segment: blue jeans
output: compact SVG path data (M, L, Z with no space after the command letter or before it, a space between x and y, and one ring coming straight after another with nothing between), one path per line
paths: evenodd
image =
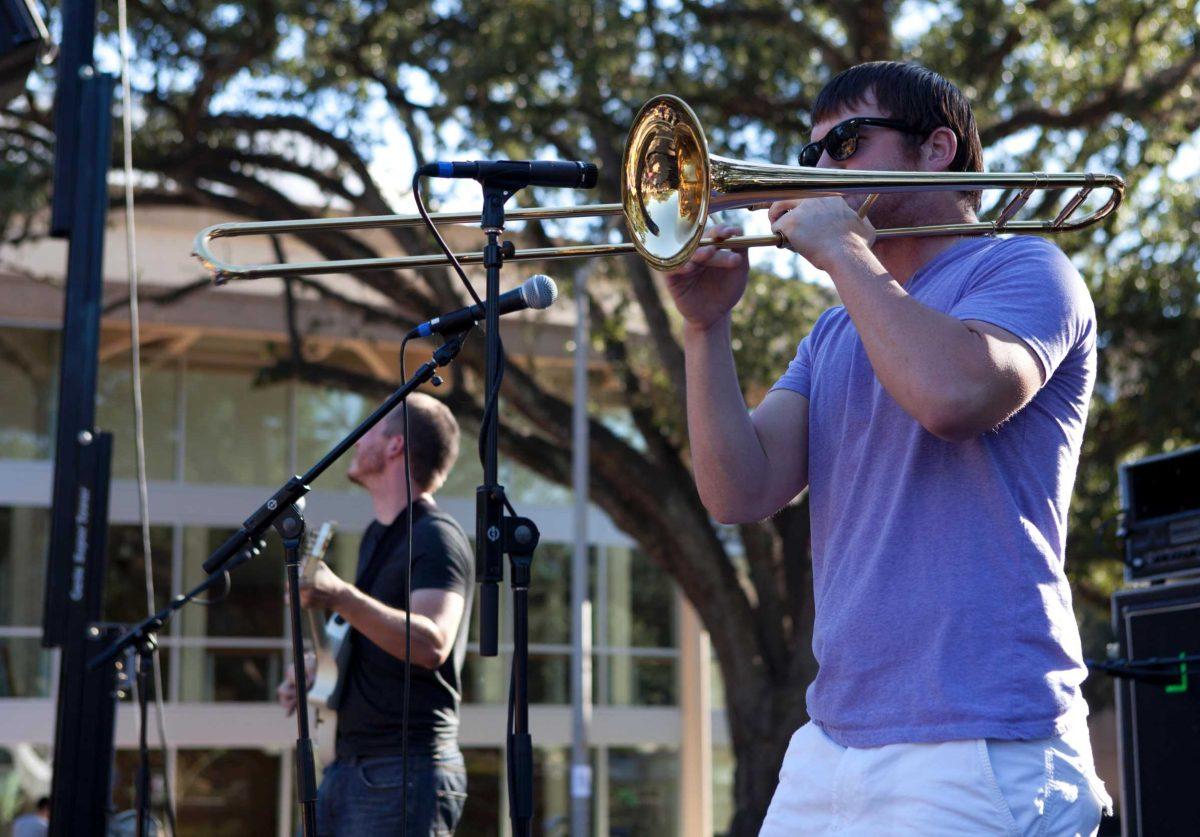
M463 757L458 748L436 754L409 754L407 832L404 828L403 794L404 774L402 756L339 758L326 767L318 792L317 809L317 832L320 837L357 837L368 835L407 837L440 837L452 835L461 816L466 797L467 778Z

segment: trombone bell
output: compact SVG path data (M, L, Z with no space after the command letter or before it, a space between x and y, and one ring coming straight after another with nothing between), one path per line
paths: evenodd
M711 187L707 142L695 114L681 99L667 95L655 97L645 104L636 117L625 145L622 170L622 203L628 229L637 250L651 265L660 270L668 270L685 262L698 245L707 223Z

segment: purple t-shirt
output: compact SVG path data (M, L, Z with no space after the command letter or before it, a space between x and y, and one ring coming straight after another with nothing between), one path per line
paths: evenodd
M912 277L904 289L922 304L962 320L980 320L999 326L1023 340L1040 359L1048 380L1028 405L998 428L964 442L950 443L929 433L882 388L850 317L841 306L824 311L775 387L795 391L809 399L808 464L816 618L812 647L821 668L807 695L808 713L839 745L856 747L979 738L1028 739L1057 736L1085 709L1078 688L1086 674L1064 566L1067 515L1096 367L1094 307L1085 284L1061 250L1041 238L1018 237L962 241L939 254Z

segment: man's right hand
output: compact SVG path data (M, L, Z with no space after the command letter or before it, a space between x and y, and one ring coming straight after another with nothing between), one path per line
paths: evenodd
M745 250L734 251L709 245L697 249L689 262L665 275L667 287L677 308L689 326L701 330L707 330L727 316L743 295L748 281L748 256ZM712 238L722 240L741 233L739 226L721 225L709 231Z
M289 665L286 669L285 680L278 685L276 694L278 702L285 711L286 716L292 715L296 708L297 700L297 692L293 666ZM308 652L305 656L305 669L307 688L311 689L316 677L316 662L315 655Z

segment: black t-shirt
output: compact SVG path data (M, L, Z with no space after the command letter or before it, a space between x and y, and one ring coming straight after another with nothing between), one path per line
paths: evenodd
M461 671L465 652L474 589L474 563L471 547L463 529L431 501L421 498L413 503L413 535L412 590L435 589L456 592L464 596L465 606L451 654L436 671L412 666L408 734L410 753L431 752L456 741L461 690ZM336 750L339 757L394 755L400 754L405 662L388 653L358 631L352 631L350 657L338 711ZM389 606L404 609L408 560L405 511L389 527L373 521L363 536L355 585L368 595Z

